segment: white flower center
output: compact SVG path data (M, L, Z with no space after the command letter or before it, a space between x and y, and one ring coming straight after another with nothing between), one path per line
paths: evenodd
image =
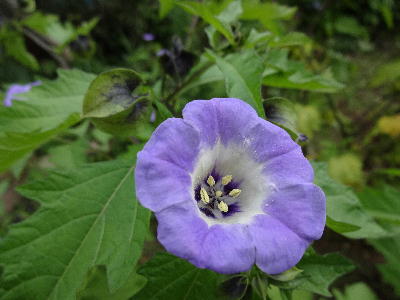
M197 160L194 171L191 175L192 179L192 194L194 203L198 206L199 215L210 225L225 223L229 224L238 223L249 223L254 215L259 214L263 214L263 204L266 199L270 191L274 186L262 172L264 165L258 163L249 155L249 151L245 145L240 146L233 144L225 146L218 142L212 148L208 148L201 151Z

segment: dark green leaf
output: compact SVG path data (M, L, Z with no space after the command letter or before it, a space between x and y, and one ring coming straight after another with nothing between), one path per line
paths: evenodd
M234 36L229 25L223 22L215 16L205 3L203 3L192 1L176 1L175 3L184 9L191 14L196 15L202 18L206 22L213 26L219 32L226 37L226 38L231 44L235 44Z
M134 299L142 300L160 299L165 300L169 299L178 300L190 299L191 300L216 299L216 287L218 275L210 270L196 268L188 262L184 260L166 253L159 253L143 266L139 269L138 273L143 275L149 280L145 287Z
M234 54L224 58L218 56L210 51L207 53L214 59L225 78L226 88L228 96L231 97L238 98L250 104L258 113L260 117L265 117L265 113L263 107L261 97L261 80L263 69L263 65L261 60L253 50L247 50L240 53Z
M159 16L161 19L165 17L170 11L173 8L175 0L159 0L159 6L160 4L159 12Z
M300 262L297 267L303 270L304 278L305 279L297 288L306 290L329 297L331 294L328 289L331 283L337 278L351 271L355 268L349 260L338 254L332 253L321 256L314 254L306 253Z
M4 171L11 167L15 163L20 160L25 158L32 151L40 146L45 143L56 135L64 131L71 126L80 120L79 114L73 114L66 120L57 127L53 129L45 131L40 132L36 131L32 132L18 133L11 132L11 133L0 134L0 172Z
M20 95L25 101L14 101L12 107L6 107L0 106L0 135L5 132L31 132L37 130L41 130L45 131L54 128L58 126L73 113L81 113L83 100L85 94L89 86L90 82L94 79L94 75L78 70L65 70L59 69L57 80L46 80L39 86L33 87L31 91Z
M0 31L0 41L2 45L4 45L5 50L8 56L10 56L23 65L34 70L39 70L39 64L36 58L27 50L24 39L22 33L9 29L5 25Z
M90 85L84 99L83 106L83 113L85 117L90 117L103 118L111 116L121 112L125 110L135 103L139 98L143 96L137 88L143 82L139 74L132 70L120 68L112 70L102 73L95 78Z
M352 238L382 237L388 235L388 232L374 221L362 208L359 200L353 191L349 188L337 182L330 178L327 172L327 167L325 163L320 163L314 162L313 165L315 173L315 183L321 187L326 195L327 203L327 215L330 219L336 221L333 223L328 223L327 226L334 225L332 229L336 231L343 230L346 232L340 232L346 236ZM352 225L354 229L360 228L351 232L349 226L337 226L338 222Z
M91 84L86 94L83 105L83 109L84 117L90 118L99 129L111 134L124 136L131 135L144 139L149 137L153 129L149 123L152 110L151 104L148 98L149 94L149 90L145 87L141 85L142 80L139 74L129 69L115 69L100 74Z
M395 236L397 237L380 239L370 240L369 241L373 246L383 254L386 260L386 263L378 266L378 267L384 278L386 282L387 282L393 286L397 295L400 296L400 258L399 254L400 244L400 236Z
M25 196L41 202L41 208L32 216L25 221L14 226L0 245L0 260L4 267L2 286L6 292L2 299L74 299L77 291L89 270L98 264L106 267L110 293L114 292L126 282L141 253L143 243L148 229L149 211L140 206L135 198L133 174L134 166L132 161L123 160L103 163L89 164L73 170L52 173L47 179L22 186L18 190Z
M143 288L147 281L145 277L136 273L135 271L132 272L127 280L124 285L119 288L119 289L112 293L108 290L107 276L105 268L101 267L98 267L93 270L90 273L88 281L84 289L78 293L77 298L79 300L128 300Z
M334 289L333 292L334 295L336 300L378 300L377 296L374 293L368 286L368 285L363 282L359 282L346 286L345 289L344 293L341 293L338 289Z
M361 192L358 194L360 198L362 204L368 213L377 219L381 221L395 224L400 225L400 190L388 185L384 185L379 188L367 187Z

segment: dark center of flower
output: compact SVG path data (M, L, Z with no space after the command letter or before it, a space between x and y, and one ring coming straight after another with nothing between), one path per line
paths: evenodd
M213 171L198 184L195 189L195 198L200 211L209 217L219 219L233 215L235 213L240 211L240 207L239 203L241 191L239 188L239 183L234 181L232 175L220 176L217 172Z

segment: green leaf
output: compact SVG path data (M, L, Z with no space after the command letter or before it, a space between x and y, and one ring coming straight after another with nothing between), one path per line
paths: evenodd
M243 13L241 18L245 20L257 20L263 24L267 28L272 31L277 32L276 21L287 20L291 19L294 15L297 9L296 7L291 7L283 5L273 2L265 2L261 3L256 0L248 0L243 2Z
M400 225L400 191L394 187L386 184L379 188L370 187L366 187L362 192L358 193L362 204L367 212L372 216L380 221L389 223L394 224Z
M238 98L250 104L258 113L260 117L265 117L265 113L263 108L261 96L261 80L263 69L263 63L254 50L247 50L242 52L225 57L225 58L218 56L210 51L208 53L216 62L219 68L224 75L227 93L229 97Z
M134 167L132 161L121 160L102 163L89 164L82 167L64 172L53 172L47 179L22 186L17 190L25 196L40 202L42 207L27 220L12 227L9 233L0 245L0 262L5 266L1 285L5 291L2 299L74 299L77 291L90 269L97 265L104 265L107 270L108 283L111 294L123 286L141 254L143 242L148 229L149 211L140 206L135 198L133 173Z
M21 159L56 135L78 122L84 95L88 87L90 82L95 76L78 70L59 70L59 79L52 81L45 81L41 86L33 87L30 92L20 95L26 101L14 101L11 107L0 106L0 173L10 167L16 162Z
M210 299L208 300L216 299L216 287L218 274L206 269L200 269L195 267L186 261L166 253L158 253L148 262L139 269L138 273L143 275L149 280L145 288L134 298L140 300L163 299L161 300L172 299L177 300L190 299L197 300Z
M263 83L264 85L281 88L295 89L304 90L327 93L334 93L343 88L343 85L335 80L318 75L313 75L306 71L300 71L293 73L287 73L269 74L263 78Z
M223 22L215 16L211 10L203 3L192 1L176 1L175 3L191 14L201 17L203 20L211 25L219 32L226 37L226 38L232 45L236 45L235 44L234 36L229 25Z
M306 290L329 297L331 294L328 289L331 283L337 278L351 271L355 268L349 260L339 254L333 253L327 254L322 256L314 254L306 253L300 262L297 267L303 270L304 280L297 288Z
M98 128L108 133L112 134L125 136L130 135L141 135L144 139L151 134L152 128L149 124L152 109L148 98L149 94L149 90L145 87L141 85L142 79L139 74L132 70L120 68L108 71L101 74L91 83L85 97L83 104L83 111L84 117L90 118Z
M11 107L0 106L0 134L7 132L31 132L35 130L41 130L45 131L54 128L58 126L73 113L81 113L83 100L85 94L89 86L90 82L94 79L94 75L78 70L64 70L60 69L58 72L58 78L52 81L48 80L44 81L40 86L33 87L31 91L20 95L25 101L14 101Z
M160 7L159 8L159 17L162 19L170 12L174 5L175 0L159 0Z
M23 65L36 71L39 69L39 64L35 57L27 50L23 36L20 32L12 30L5 26L0 31L0 41L2 45L4 45L5 50L8 56L10 56Z
M291 32L283 36L277 36L272 39L268 43L270 47L283 47L300 46L304 46L312 43L312 41L308 36L301 32Z
M98 267L91 271L88 282L83 290L78 293L77 298L79 300L125 300L129 299L142 289L148 280L144 276L137 274L134 270L130 275L128 279L125 284L113 293L110 292L107 286L107 278L106 271L104 267Z
M58 51L77 38L82 35L88 35L98 22L99 20L98 18L94 18L87 22L83 22L80 26L75 26L69 22L61 23L57 15L49 14L44 14L38 11L23 19L22 24L45 36L51 40L55 45Z
M360 227L358 226L342 222L339 222L334 220L328 216L327 216L326 220L326 224L329 228L338 233L344 233L356 231L360 229Z
M350 35L357 38L368 38L368 32L366 28L358 23L357 19L353 17L345 16L340 16L335 20L334 27L335 28L337 32L344 34Z
M230 24L238 20L243 11L242 8L241 0L232 0L228 5L217 17L219 20L225 24Z
M326 196L327 216L334 221L332 229L350 238L376 238L386 236L389 234L385 229L378 224L363 210L359 200L354 192L349 188L335 181L329 177L326 164L314 162L313 164L315 175L315 183L322 188ZM337 227L337 222L351 225L358 229L353 231L349 231L349 226L343 225ZM327 223L328 227L333 223Z
M378 300L377 296L374 293L368 286L368 285L363 282L359 282L352 284L345 287L345 289L344 293L340 292L338 289L334 289L333 292L334 295L336 300L369 300Z
M400 79L400 60L396 60L382 65L378 68L370 84L374 87L380 86L386 84L394 83L399 81Z
M183 88L181 92L182 93L189 91L193 88L201 85L211 83L211 82L222 81L224 80L224 75L220 70L217 65L213 64L212 66L208 68L198 77Z
M263 44L267 42L272 39L272 35L270 32L266 31L262 32L258 32L256 29L252 28L246 41L244 46L247 48L253 48L257 45Z
M379 271L383 274L384 280L393 286L397 295L400 296L400 258L399 254L400 244L400 235L392 238L377 239L373 240L368 240L374 247L384 255L386 263L378 266Z
M82 138L64 145L55 146L49 149L49 161L54 164L58 168L68 169L71 168L75 168L87 162L86 159L86 152L89 147L88 141Z
M291 7L272 2L261 3L258 1L251 0L247 0L243 2L243 6L244 12L241 19L259 19L262 23L266 20L274 20L278 19L287 20L291 19L294 15L297 9L296 7Z
M45 143L56 135L62 132L80 120L79 114L73 114L58 126L56 128L45 131L40 132L36 131L23 133L13 132L2 134L0 134L0 173L6 170L19 160L23 159L32 151L40 146Z
M168 109L166 105L161 102L157 100L154 100L153 102L155 105L160 116L160 118L159 118L161 122L167 119L168 118L172 118L173 116L173 115L169 109Z
M83 112L85 117L105 118L116 114L125 110L141 97L140 92L138 88L142 80L139 74L132 70L119 68L104 72L97 76L91 83L85 96L83 104Z

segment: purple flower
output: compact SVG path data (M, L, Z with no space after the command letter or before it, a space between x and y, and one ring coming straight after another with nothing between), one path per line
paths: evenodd
M145 41L153 41L155 38L154 34L150 33L145 33L142 35L142 39Z
M17 95L21 93L25 93L29 91L34 86L40 85L42 83L39 81L34 81L36 82L29 83L24 85L16 84L11 85L8 89L6 93L6 95L3 102L4 106L8 106L6 107L12 106L12 100L25 100Z
M164 121L155 131L143 150L139 152L135 174L137 196L142 205L155 212L158 222L158 239L168 251L191 262L198 267L210 269L222 273L230 274L249 270L255 262L265 273L276 274L289 269L298 262L311 242L321 237L325 222L325 197L320 188L313 184L313 170L300 148L283 129L257 116L254 109L240 99L222 99L198 100L190 102L183 111L183 119L173 118Z

